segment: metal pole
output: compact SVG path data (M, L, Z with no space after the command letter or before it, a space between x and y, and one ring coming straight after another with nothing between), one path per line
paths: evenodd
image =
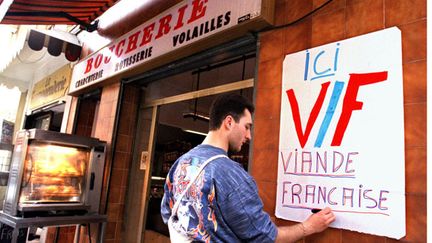
M76 228L74 238L74 243L79 243L80 237L80 224L76 225Z

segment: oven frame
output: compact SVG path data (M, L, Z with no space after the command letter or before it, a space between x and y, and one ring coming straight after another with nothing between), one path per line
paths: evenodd
M18 132L11 163L9 179L5 197L3 212L10 215L15 216L29 212L38 212L81 211L98 213L102 187L105 159L106 143L97 139L75 135L37 129L31 129L29 130L22 130ZM90 158L87 167L85 187L82 193L81 202L47 203L20 203L19 200L27 150L29 143L33 140L41 141L48 144L65 145L74 147L78 147L90 149Z

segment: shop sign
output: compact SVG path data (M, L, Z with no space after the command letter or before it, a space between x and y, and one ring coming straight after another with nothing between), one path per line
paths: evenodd
M395 27L287 55L284 60L282 87L276 214L278 218L296 221L302 221L311 215L311 209L329 207L336 213L336 221L330 226L399 239L405 236L405 190L404 121L402 59L401 31Z
M180 48L188 46L197 41L245 22L260 16L261 6L261 0L188 0L180 3L134 29L117 40L76 64L73 70L71 86L68 93L73 93L84 88L92 85L115 75L126 71L134 67L167 53Z
M30 105L30 109L34 109L48 104L65 96L70 83L71 69L69 65L65 65L65 66L61 68L52 74L36 83L33 88Z

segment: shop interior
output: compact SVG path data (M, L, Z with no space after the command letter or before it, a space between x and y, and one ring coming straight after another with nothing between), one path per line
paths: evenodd
M164 235L168 236L168 228L162 221L160 214L160 206L163 195L163 186L169 170L177 158L203 141L208 131L209 110L212 102L217 95L211 95L194 99L177 102L160 106L155 139L155 147L154 158L152 164L150 192L148 203L146 223L146 230L151 230ZM219 86L225 84L251 78L254 76L255 58L250 58L234 62L229 62L226 65L220 64L215 68L207 67L201 70L183 73L148 85L144 90L147 99L151 100L171 96L196 90ZM248 171L249 149L249 145L245 144L240 152L234 153L229 153L229 157L243 166ZM242 95L253 102L253 88L246 88L229 92L234 92Z
M146 229L155 231L168 236L168 228L162 221L160 214L160 206L164 192L163 188L167 174L177 158L199 144L203 141L208 130L208 113L201 112L194 116L195 112L185 112L175 115L174 114L179 113L182 109L177 109L181 102L161 107L160 118L157 129L156 143L155 147L154 160L152 166L152 170L149 201L147 215ZM240 152L235 153L229 152L229 157L243 166L246 171L248 167L249 144L245 144ZM216 96L212 96L199 99L201 101L206 100L207 112L210 107L211 102ZM252 88L245 91L237 91L237 94L241 92L251 94Z

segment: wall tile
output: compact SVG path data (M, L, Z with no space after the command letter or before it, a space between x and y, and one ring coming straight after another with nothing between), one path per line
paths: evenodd
M310 243L319 243L317 242L325 243L330 242L334 243L338 243L341 242L342 234L342 230L334 228L329 228L324 231L320 233L314 234L310 236L306 237L306 238L305 242Z
M344 230L342 230L342 243L385 243L386 240L385 237L375 236L377 235L364 234L352 231Z
M126 189L127 190L125 186L121 186L120 189L120 193L116 196L120 197L120 201L119 202L120 204L124 204L125 202Z
M117 137L116 151L123 152L129 152L131 151L132 137L126 135L122 135L120 133Z
M77 97L72 97L70 105L70 110L68 115L67 124L66 133L67 133L71 134L72 132L77 107L77 103L78 99Z
M118 220L118 216L120 209L120 204L119 204L112 203L108 205L107 215L108 217L108 221L110 222L114 222Z
M131 135L135 126L137 109L138 104L128 103L124 102L122 105L121 109L118 134L128 135Z
M159 234L154 231L150 230L146 230L145 233L144 242L159 243L169 243L171 242L169 238L163 235Z
M427 236L426 227L427 223L426 212L427 208L426 203L426 196L421 196L407 195L406 200L407 215L406 216L407 232L406 237L402 238L407 242L426 242L426 234Z
M311 43L312 47L314 47L344 39L345 35L345 13L344 9L327 14L315 16L312 19L312 36Z
M108 118L112 116L111 111L113 106L114 108L115 106L113 101L101 101L100 105L99 106L98 117L103 118Z
M264 207L263 209L270 215L274 215L275 211L276 192L276 188L277 188L276 182L270 182L257 180L256 182L257 184L259 195L262 201L263 201Z
M426 103L416 103L412 104L404 104L405 120L405 148L416 147L426 147Z
M286 18L287 23L289 23L299 19L307 14L311 11L313 6L313 1L311 0L285 0L288 4L286 11L287 20Z
M56 235L56 227L47 227L47 232L46 239L45 243L53 243L55 239Z
M104 141L110 142L112 138L113 125L112 125L114 122L114 117L110 117L108 118L98 118L97 125L95 132L95 137L96 137Z
M346 0L334 0L328 4L318 11L315 15L326 14L334 11L339 10L346 7ZM317 9L318 8L327 2L329 0L313 0L313 9Z
M254 117L256 117L268 119L279 119L280 115L281 97L281 86L279 86L280 88L264 89L259 90L256 94L255 103L255 108Z
M123 176L124 173L122 172L125 170L121 169L118 169L114 168L113 170L112 168L111 181L111 185L122 186Z
M115 238L115 232L117 223L113 222L108 222L106 225L105 234L105 242L107 242L106 240L110 240Z
M284 51L284 55L288 54L293 53L307 49L311 47L311 31L312 21L309 19L290 27L285 28L285 39L284 46L285 50Z
M122 176L121 186L126 188L128 185L129 177L128 179L129 174L129 170L127 169L123 170L122 171L123 175Z
M121 190L120 186L118 186L110 185L109 195L109 199L108 204L115 203L121 203L121 196L119 196L121 192Z
M269 89L281 87L282 71L282 58L279 58L264 62L260 62L258 69L258 79L255 88L258 92L261 89Z
M137 104L128 102L124 102L122 105L121 110L121 117L125 117L130 116L136 113L137 108Z
M413 22L420 19L426 18L426 0L385 0L385 12L386 18L385 23L386 27L391 27L397 25L402 25L408 23Z
M96 108L96 101L88 99L84 99L80 104L79 113L76 123L78 124L75 131L75 134L89 137L92 136L91 132L94 125L94 120Z
M121 116L121 117L118 128L118 133L120 134L127 135L131 134L131 130L132 130L134 126L132 125L135 121L136 120L132 120L130 116Z
M119 222L123 222L124 220L125 204L123 203L124 204L119 204L119 209L117 221Z
M314 234L298 241L295 243L312 243L317 242L326 243L330 242L333 243L337 243L341 242L341 230L332 228L328 228L322 232ZM293 226L298 224L298 222L295 222L281 219L271 216L271 218L275 223L276 225L281 226Z
M403 76L404 102L405 104L412 103L427 102L427 73L426 60L422 61L408 63L403 65Z
M361 1L357 1L347 5L346 18L347 38L356 36L379 30L383 29L384 25L383 0L365 0Z
M404 238L398 239L400 240L390 238L386 238L386 241L384 242L389 243L404 243L411 242L409 241Z
M107 86L104 87L101 96L101 102L108 101L116 101L118 100L118 96L120 89L120 80L117 81L119 82L116 82Z
M124 152L120 152L116 151L114 157L115 158L114 161L113 168L122 169L128 169L129 167L130 161L129 161L131 157L129 154L129 153Z
M118 100L116 100L111 103L113 104L110 104L110 112L109 116L111 117L115 117L116 116L117 108L117 104L119 103Z
M274 17L274 25L276 26L280 26L288 22L288 17L287 13L290 5L287 1L276 1Z
M135 103L137 102L140 90L140 88L135 86L130 85L126 85L125 87L124 85L124 95L123 93L124 102L131 103Z
M284 30L282 29L277 29L279 30L274 30L266 32L261 33L259 36L260 45L259 48L259 61L262 62L277 58L281 58L283 55L283 49L279 47L283 46L284 42Z
M426 150L423 146L418 148L407 148L405 151L406 188L407 194L415 194L426 195L426 183L425 183L427 176L427 171Z
M402 41L403 59L403 63L405 63L417 60L426 59L426 20L422 20L408 24L399 26L402 32Z
M100 125L99 130L103 135L103 139L107 140L107 141L112 139L112 135L113 127L110 125L114 122L114 118L108 117L106 118L101 118L101 123L99 123L104 125Z
M269 182L277 182L278 159L278 150L274 149L261 149L259 150L255 150L253 154L253 159L251 168L250 172L253 177L257 180Z
M291 226L297 224L298 222L291 221L277 218L272 216L272 219L273 217L275 221L274 222L279 226Z
M121 225L122 224L118 223L116 229L116 241L114 242L119 243L123 243L123 241L121 239L121 235L122 231L121 229Z
M279 142L279 131L280 119L263 119L255 118L253 132L253 148L255 152L258 149L277 149Z

